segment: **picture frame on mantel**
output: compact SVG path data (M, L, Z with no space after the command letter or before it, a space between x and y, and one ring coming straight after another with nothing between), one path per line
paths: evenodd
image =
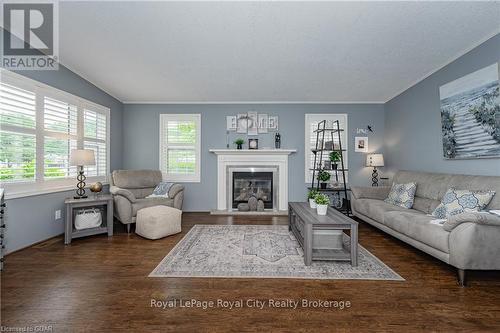
M249 111L247 115L248 117L248 130L247 135L251 136L255 136L258 135L258 113L254 111L250 112Z
M279 123L278 116L269 116L268 119L268 129L272 131L278 131L279 129Z
M258 114L258 133L268 133L268 128L269 118L268 114Z
M237 117L235 116L226 116L226 130L229 131L236 131L237 129Z
M242 134L247 133L248 127L248 115L246 114L238 114L237 117L237 128L236 132Z

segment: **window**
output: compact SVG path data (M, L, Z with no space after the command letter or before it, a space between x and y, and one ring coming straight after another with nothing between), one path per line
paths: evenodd
M189 182L200 182L200 153L201 131L201 114L162 114L160 117L160 169L166 176L166 180Z
M77 173L76 167L69 165L70 150L82 148L95 150L96 165L84 168L89 181L106 181L109 170L109 109L19 75L2 70L0 85L0 183L7 188L12 197L45 192L66 187L73 187Z
M344 166L347 170L348 161L347 122L347 114L306 114L305 117L305 182L310 184L312 180L312 172L310 169L314 168L314 155L311 150L316 147L316 133L313 131L317 129L318 123L326 119L326 128L333 128L333 122L339 120L340 128L344 130L340 132L340 136L342 145L343 152L342 153L344 162ZM325 142L332 141L332 136L331 132L325 132ZM339 141L337 133L333 133L333 141L335 146L338 146ZM323 160L329 160L328 152L323 153ZM342 173L338 172L339 181L342 181ZM346 171L346 183L348 179Z

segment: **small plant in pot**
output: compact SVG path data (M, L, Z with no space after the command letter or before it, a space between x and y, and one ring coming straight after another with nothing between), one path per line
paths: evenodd
M315 209L316 209L316 205L315 198L318 193L319 195L319 192L317 190L313 189L308 192L308 199L310 206L310 208Z
M341 161L340 160L340 152L336 151L334 151L329 154L329 158L331 162L333 171L334 170L337 170L337 162Z
M245 141L241 138L239 138L235 140L234 143L235 145L236 143L237 149L242 149L242 145L243 145Z
M319 193L319 194L316 195L315 200L317 207L317 214L320 215L326 215L329 203L330 203L330 199L329 199L328 195Z
M327 183L330 179L331 177L330 173L324 170L320 170L318 173L317 178L321 183L320 182L321 189L326 189L327 187Z

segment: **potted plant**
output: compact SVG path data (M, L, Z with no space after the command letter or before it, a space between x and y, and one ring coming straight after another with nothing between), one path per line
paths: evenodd
M321 189L326 189L327 187L327 183L330 179L331 176L330 173L324 170L320 170L318 173L317 178L321 183L320 182Z
M334 170L337 170L337 162L339 162L341 157L340 152L338 151L333 151L329 154L329 158L331 162L333 171Z
M310 206L310 208L315 209L316 209L316 204L315 200L314 200L317 194L319 194L318 190L312 189L308 192L308 199Z
M315 199L314 199L317 205L317 214L320 215L326 215L328 206L330 202L330 201L329 197L325 194L322 194L320 193L316 195Z
M242 149L242 145L243 145L245 141L241 138L239 138L235 140L234 143L235 144L237 145L237 149L241 149L240 150Z

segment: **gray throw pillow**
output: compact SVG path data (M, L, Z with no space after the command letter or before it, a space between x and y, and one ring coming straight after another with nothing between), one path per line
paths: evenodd
M412 182L413 183L402 184L398 184L394 183L391 188L390 192L388 196L384 201L385 202L397 206L409 209L413 207L414 198L417 186L417 184Z
M157 185L153 191L153 193L149 196L147 197L163 197L167 198L169 197L168 194L170 189L174 184L175 183L165 182L162 181Z

